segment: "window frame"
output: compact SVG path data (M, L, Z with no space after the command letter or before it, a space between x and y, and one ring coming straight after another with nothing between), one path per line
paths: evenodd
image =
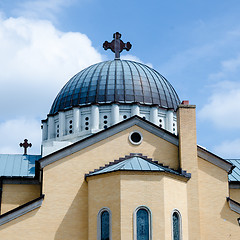
M172 240L174 240L174 234L173 229L174 231L173 226L173 214L176 213L177 213L177 214L179 218L179 240L182 240L182 217L180 211L177 209L173 209L172 213L171 214L171 220L172 236Z
M134 225L133 238L135 240L137 240L137 212L141 209L143 209L147 211L148 212L149 228L149 240L152 240L152 213L150 209L146 206L142 205L143 206L139 206L134 210L133 217L133 227Z
M101 216L104 211L107 211L109 214L109 240L112 240L112 215L111 211L108 207L104 207L100 209L97 216L97 240L101 240Z

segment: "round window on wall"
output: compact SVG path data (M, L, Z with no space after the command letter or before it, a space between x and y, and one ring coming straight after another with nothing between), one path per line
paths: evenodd
M141 144L141 143L143 139L142 134L140 132L136 131L132 132L129 134L129 140L132 144L137 145Z

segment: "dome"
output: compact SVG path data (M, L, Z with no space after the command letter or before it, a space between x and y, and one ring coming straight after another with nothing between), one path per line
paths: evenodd
M145 105L157 105L163 108L176 110L177 107L180 103L179 97L170 83L160 74L155 70L143 64L127 60L114 59L116 60L102 62L93 65L81 71L71 78L61 90L54 101L50 111L50 115L56 114L60 111L66 110L76 106L81 106L93 104L98 104L121 103L126 104L133 103L137 103Z

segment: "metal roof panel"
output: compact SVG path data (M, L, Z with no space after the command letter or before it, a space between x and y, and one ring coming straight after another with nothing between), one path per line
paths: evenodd
M41 155L31 155L13 154L0 154L0 176L7 177L34 177L35 175L35 161L39 160L41 157Z
M225 159L234 165L235 167L232 171L232 173L228 175L229 179L229 181L240 181L240 159Z
M109 166L106 166L105 168L89 173L88 176L98 175L100 174L107 173L120 170L135 171L151 171L166 172L170 172L179 175L181 174L171 169L166 168L157 164L153 162L151 162L141 157L137 156L132 156L134 157L129 158Z

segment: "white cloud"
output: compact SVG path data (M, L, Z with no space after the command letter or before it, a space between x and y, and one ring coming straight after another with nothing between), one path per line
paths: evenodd
M13 124L17 125L14 127L28 134L28 124L24 125L21 121L7 121L7 119L18 119L20 115L25 119L41 119L45 118L55 97L61 88L71 77L84 68L102 60L101 56L93 47L91 42L87 36L83 34L75 32L62 32L55 28L50 21L36 20L32 20L21 17L19 18L10 18L6 19L0 18L0 67L1 65L0 78L1 85L0 92L1 111L0 122L6 122L1 124L0 132L2 144L1 151L7 150L6 146L10 146L8 153L11 153L12 146L17 144L22 141L26 134L21 134L21 139L14 139L19 132L10 130L9 123L14 129ZM31 129L33 135L37 132L40 138L39 129L33 127ZM3 140L8 134L9 139L4 146ZM40 127L40 121L38 121L38 128ZM5 132L5 127L9 130ZM29 141L34 141L30 137Z
M214 152L215 152L220 156L224 158L239 158L240 154L240 139L237 139L233 140L228 140L224 141L219 145L214 147Z
M24 149L20 148L19 143L24 142L22 141L26 138L32 143L32 147L28 149L28 153L31 154L40 154L41 136L40 122L38 120L34 119L29 119L22 117L21 118L17 118L5 121L5 122L0 123L0 135L2 136L0 139L0 153L4 154L8 153L23 153Z
M5 20L0 19L0 63L2 71L0 71L1 88L0 91L0 101L6 103L1 106L1 111L8 115L29 114L37 114L38 116L47 111L46 107L50 108L50 105L57 93L67 80L82 69L94 63L101 61L101 55L92 47L91 42L85 34L69 32L66 33L58 31L49 21L35 20L31 20L23 18L10 18ZM4 116L1 114L0 119Z
M235 75L239 76L240 72L240 55L239 52L236 56L230 59L224 60L220 63L220 69L218 72L210 74L209 77L210 80L216 80L216 81L229 79L230 78L234 78L234 75L237 76Z
M227 129L239 129L240 127L239 121L240 115L240 109L239 105L240 101L240 83L236 82L227 81L223 81L213 86L214 90L212 94L209 99L208 103L199 111L199 117L205 120L209 120L217 127Z
M121 55L121 59L134 61L137 62L142 63L152 68L153 68L153 65L150 63L145 63L142 61L137 57L133 55L127 54L123 55Z
M58 13L64 8L69 6L74 2L77 0L33 0L27 1L21 1L21 2L18 6L13 12L19 16L22 16L33 19L49 19L53 21L56 21L56 13Z

